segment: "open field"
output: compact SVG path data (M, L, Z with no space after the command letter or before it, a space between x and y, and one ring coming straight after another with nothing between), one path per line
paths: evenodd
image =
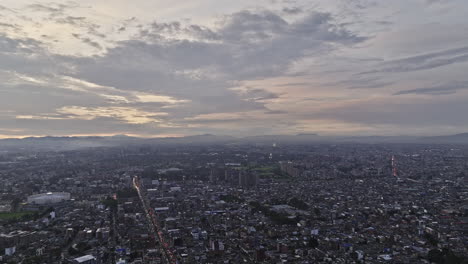
M25 216L29 216L35 214L32 212L3 212L1 213L0 214L0 221L3 220L7 220L5 221L11 220L15 220L20 219Z

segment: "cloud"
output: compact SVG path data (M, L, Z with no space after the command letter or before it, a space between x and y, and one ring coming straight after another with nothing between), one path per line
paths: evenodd
M29 38L11 38L4 35L0 34L0 71L6 71L12 73L19 73L28 75L47 74L55 73L65 71L67 67L54 59L44 47L43 43L37 40Z
M438 3L439 5L439 3L443 3L447 1L441 0L423 0L423 2L424 2L429 5L430 5Z
M294 15L300 14L304 12L304 10L298 7L284 7L281 11L287 14Z
M62 24L68 24L72 25L77 26L87 25L85 17L81 17L67 16L68 17L57 18L56 21L57 23Z
M180 22L154 23L140 33L143 40L119 41L116 47L108 49L105 54L93 58L71 59L70 63L76 64L74 77L105 86L110 86L123 91L132 90L142 92L152 92L173 97L177 100L190 102L175 108L167 109L170 113L179 118L203 114L266 109L263 101L278 98L276 94L259 89L241 91L234 89L242 81L267 77L284 73L293 62L308 53L329 51L335 45L352 45L364 40L345 29L331 24L332 16L328 14L313 12L302 19L293 23L286 22L282 17L270 11L241 11L225 17L219 22L217 27L209 28L204 26L186 25ZM183 34L191 34L195 39L185 38Z
M75 38L80 40L84 43L90 46L99 50L102 50L103 48L99 43L95 41L88 37L84 37L79 34L74 33L71 35Z
M105 133L160 134L230 133L234 134L295 133L314 131L376 131L386 126L398 127L402 131L408 127L430 125L432 114L435 126L463 126L466 94L461 91L466 83L449 81L464 79L463 67L468 59L468 48L464 46L463 23L457 16L443 17L440 27L431 22L430 12L441 12L432 8L424 8L424 13L415 17L413 8L422 5L410 5L400 13L401 6L384 5L373 0L346 1L339 0L310 3L306 1L287 2L279 1L269 9L243 9L243 3L235 1L228 5L212 4L217 17L206 16L212 10L204 10L187 19L188 10L174 8L156 13L136 8L121 10L113 6L112 16L100 16L109 12L107 3L93 2L94 8L81 8L77 3L63 4L38 2L27 7L21 15L8 14L8 19L0 20L0 64L0 133L47 134ZM411 31L401 32L400 28L409 28L409 21L415 21ZM416 94L445 96L391 96ZM435 83L427 88L421 83Z
M16 25L11 24L7 23L4 23L0 22L0 27L6 28L17 29L18 29L18 26Z
M383 63L375 70L360 73L362 74L367 74L387 72L388 73L395 73L413 71L426 70L445 66L464 62L468 62L468 47L463 47L459 48L449 49L443 51L433 52L421 55L409 57L401 59L389 61Z
M288 112L283 110L272 110L265 112L265 114L276 115L281 115L288 114Z
M309 114L309 118L320 118L367 125L391 125L397 127L424 127L428 126L439 127L447 126L458 127L465 127L468 121L467 115L461 113L468 113L468 105L465 97L455 98L446 98L442 99L441 97L424 99L404 98L396 99L385 97L378 98L355 100L336 106L330 106L317 112ZM403 129L401 134L407 134Z
M311 85L311 83L303 82L289 82L291 83L286 83L275 85L278 87L282 87L299 86L304 86Z
M322 86L334 87L339 86L344 87L348 89L366 89L383 88L391 85L395 83L396 82L392 81L384 80L384 77L378 76L380 77L370 77L362 78L361 76L355 77L357 76L351 76L353 77L342 81L341 81L322 84Z
M54 18L65 14L65 11L79 7L78 3L72 2L69 2L65 3L50 3L46 5L44 4L37 3L31 4L26 6L26 8L35 12L43 12L48 14L50 18Z
M204 26L194 25L185 26L179 22L165 23L153 23L151 29L142 31L142 38L150 41L150 43L141 43L133 42L121 43L122 48L130 44L144 46L148 50L174 57L174 62L180 62L177 66L188 68L201 68L210 67L229 75L236 79L256 78L274 75L285 71L292 62L301 58L306 54L316 52L325 52L329 49L333 49L333 45L350 45L362 42L364 38L356 35L342 27L332 24L333 17L329 13L311 12L303 18L293 23L289 23L281 16L270 11L255 11L244 10L225 17L218 24L217 28L208 28ZM182 38L176 39L163 37L167 34L177 36L184 33L190 34L197 39L192 41Z
M420 88L408 90L405 90L394 93L394 95L418 94L433 95L444 95L453 94L460 90L464 89L468 89L468 81L464 81L466 82L461 82L447 83L445 84L432 87L424 88Z
M287 22L280 16L270 11L254 12L245 10L225 17L221 27L218 31L221 38L225 41L229 41L232 43L246 42L245 43L255 42L273 38L286 31L289 26Z
M12 38L8 37L3 34L0 33L0 51L4 54L10 54L18 52L32 54L30 53L36 52L37 47L38 48L42 50L41 46L41 42L38 41L33 39L27 38Z
M101 118L113 118L131 124L143 124L147 123L160 122L157 118L158 116L167 115L167 113L160 113L140 111L134 108L126 107L94 107L96 108L73 106L67 106L61 108L57 110L58 114L67 115L67 118L71 119L75 119L90 120Z

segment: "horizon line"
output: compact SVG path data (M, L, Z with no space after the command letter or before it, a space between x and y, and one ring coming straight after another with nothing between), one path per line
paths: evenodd
M179 134L173 134L147 135L127 133L109 134L80 134L58 135L22 135L14 136L4 135L0 135L0 140L13 139L23 139L34 138L38 139L45 138L75 138L98 137L102 138L111 137L130 137L144 139L169 138L181 138L197 136L227 136L237 138L239 138L269 136L308 136L331 137L427 137L448 136L452 136L464 134L468 134L468 132L458 132L460 133L444 134L418 134L388 135L370 134L372 135L358 134L349 135L341 134L328 134L309 133L287 134L260 134L239 136L219 134L204 133L202 134L189 134L185 135Z

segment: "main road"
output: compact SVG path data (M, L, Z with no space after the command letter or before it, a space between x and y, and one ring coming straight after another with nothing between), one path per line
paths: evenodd
M152 232L154 240L159 242L161 249L163 257L166 263L171 264L177 264L178 262L168 243L164 237L164 235L161 230L160 225L158 221L157 216L154 210L149 204L150 204L146 196L143 192L139 178L136 175L133 179L133 185L135 189L136 189L149 223L150 231Z

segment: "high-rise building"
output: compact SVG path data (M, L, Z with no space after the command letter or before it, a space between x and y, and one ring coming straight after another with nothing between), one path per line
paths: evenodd
M238 185L245 188L253 187L257 186L258 182L258 177L256 173L253 173L249 171L244 170L240 170L239 172L238 179Z

